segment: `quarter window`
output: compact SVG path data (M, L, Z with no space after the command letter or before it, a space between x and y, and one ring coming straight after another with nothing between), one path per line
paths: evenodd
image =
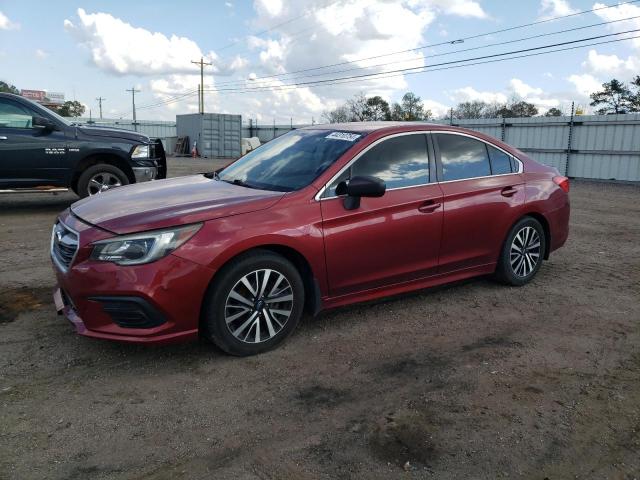
M487 145L491 162L491 169L493 175L505 174L511 173L512 171L511 157L507 154L500 150L492 146Z
M459 135L443 134L438 134L437 139L443 171L443 177L445 181L466 179L487 176L491 175L490 164L485 143L471 138Z
M0 99L0 128L32 128L32 117L31 113L12 102Z
M370 149L334 181L327 190L325 196L328 197L335 196L335 188L339 183L355 176L372 176L377 177L385 181L387 189L391 189L421 185L429 183L429 161L427 153L427 143L425 134L404 135L388 139Z

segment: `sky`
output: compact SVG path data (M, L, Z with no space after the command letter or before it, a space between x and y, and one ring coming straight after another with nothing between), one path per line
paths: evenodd
M640 31L618 35L611 34L640 29L640 2L567 0L191 0L83 1L0 0L0 79L21 88L65 93L66 98L81 101L95 118L98 114L98 97L102 97L104 118L132 118L131 95L127 90L135 87L138 120L174 120L176 114L197 112L200 68L191 62L202 58L213 65L205 67L205 103L207 112L232 113L267 124L322 122L322 115L360 92L397 102L407 90L418 94L435 116L442 116L459 102L473 100L493 102L517 98L536 104L541 113L554 106L568 113L572 102L589 111L589 95L614 77L627 82L640 73L640 38L511 60L458 67L456 61L599 36L607 37L555 47L562 48L639 36ZM500 30L540 21L537 25L496 33Z

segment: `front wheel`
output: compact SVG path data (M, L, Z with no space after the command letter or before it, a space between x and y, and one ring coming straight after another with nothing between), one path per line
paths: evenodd
M524 217L512 227L503 246L496 271L496 277L502 282L509 285L521 286L529 282L536 274L540 268L545 255L546 241L544 229L538 221L531 217Z
M109 164L97 164L89 167L81 174L78 180L77 193L81 198L94 195L130 183L127 176L121 169Z
M295 328L303 312L304 300L304 287L300 274L293 264L283 257L272 252L260 250L236 258L223 268L209 289L205 300L204 319L205 333L216 345L229 354L243 356L258 354L273 348L282 342Z

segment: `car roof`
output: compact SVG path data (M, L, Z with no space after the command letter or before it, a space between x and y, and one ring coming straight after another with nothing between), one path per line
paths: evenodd
M335 130L352 132L367 133L388 129L396 130L400 128L408 130L413 130L421 128L433 128L437 129L442 127L442 125L426 122L383 121L370 121L368 122L351 122L341 123L319 124L311 126L303 127L303 129L312 130Z

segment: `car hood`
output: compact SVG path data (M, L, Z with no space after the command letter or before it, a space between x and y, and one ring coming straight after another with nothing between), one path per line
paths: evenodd
M89 126L78 126L77 129L82 133L89 136L117 138L143 143L149 143L150 140L148 136L127 130L118 128L97 127Z
M118 188L78 201L71 206L72 214L86 222L117 234L124 234L200 222L265 209L275 204L285 193L252 189L212 179L202 175L195 175L130 185Z

